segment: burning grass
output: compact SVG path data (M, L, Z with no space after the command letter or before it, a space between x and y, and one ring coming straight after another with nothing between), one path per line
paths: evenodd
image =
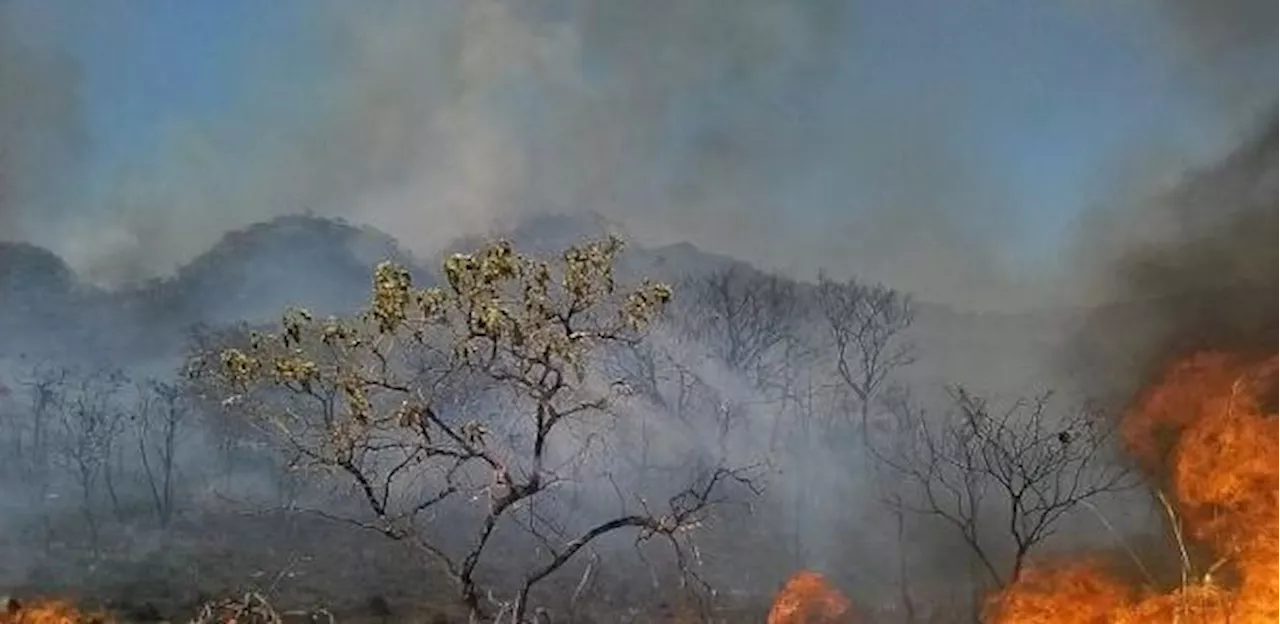
M805 570L797 573L788 580L779 593L767 617L767 624L852 624L855 620L851 602L819 573Z
M83 611L69 601L54 599L40 599L27 602L23 602L13 599L6 599L4 612L0 614L0 624L104 624L110 621L105 614Z
M324 610L313 612L277 612L262 595L251 592L239 598L210 602L203 605L189 624L282 624L286 621L284 615L301 613L311 622L334 622L333 616ZM5 603L5 610L0 615L0 624L110 624L115 620L105 613L84 611L70 601L58 599L41 599L25 602L9 598Z
M1084 559L1033 566L987 602L984 620L999 624L1134 624L1151 622L1260 623L1280 620L1280 442L1275 395L1278 360L1274 357L1259 361L1206 352L1177 363L1125 415L1121 429L1126 447L1145 472L1167 513L1171 533L1182 564L1180 581L1166 586L1133 583L1110 570L1104 559ZM858 620L851 601L820 574L803 570L790 578L780 591L767 618L767 624L847 624ZM10 600L0 618L0 624L75 624L110 621L104 614L83 612L67 601L38 600L25 604ZM195 622L281 622L281 618L259 595L249 594L242 600L207 604Z
M1219 353L1201 353L1178 363L1138 401L1122 422L1126 446L1148 475L1166 509L1182 563L1181 582L1172 588L1131 587L1094 561L1034 568L989 600L986 620L1000 623L1034 624L1053 622L1107 623L1184 622L1274 623L1280 617L1278 579L1280 516L1280 442L1275 403L1277 358L1251 361ZM1207 562L1192 561L1191 545L1204 547L1212 555Z

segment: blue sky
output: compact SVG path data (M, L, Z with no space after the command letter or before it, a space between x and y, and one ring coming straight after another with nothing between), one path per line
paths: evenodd
M710 10L650 18L630 9L583 17L584 8L543 1L546 12L483 11L448 3L383 3L134 0L126 10L77 10L78 4L28 5L29 38L67 52L79 63L82 116L88 143L79 195L31 233L54 247L77 248L80 268L123 256L150 237L128 232L109 240L88 240L81 233L120 223L171 223L159 238L188 241L141 254L129 265L181 262L221 230L289 209L287 204L337 196L350 206L320 209L408 233L421 222L393 206L397 200L431 203L419 188L461 177L472 182L447 189L463 202L538 197L538 203L563 209L585 197L619 205L614 213L657 242L682 238L770 266L809 275L819 265L896 280L945 300L950 284L991 279L990 288L1007 290L1061 261L1078 218L1134 183L1127 175L1170 176L1188 164L1209 161L1229 149L1274 99L1271 56L1215 56L1199 64L1184 25L1175 24L1148 2L834 2L835 10L724 2L716 10L742 13L725 18ZM335 156L314 165L323 193L282 187L263 178L298 176L318 150L344 151L354 135L353 167L369 166L369 175L329 175ZM1228 75L1253 102L1227 107L1207 74ZM227 192L235 208L190 195L240 185L255 190ZM512 171L493 173L472 161L505 160L512 153ZM474 127L477 156L444 156L471 146ZM634 43L626 24L644 16ZM665 90L646 107L646 88ZM434 138L403 146L399 136ZM175 232L186 221L201 237ZM775 17L786 27L755 23ZM192 148L200 162L182 163ZM191 183L209 170L209 183Z
M299 34L290 25L302 7L288 1L221 0L209 2L174 2L170 0L136 0L129 11L95 11L79 30L84 36L73 40L74 52L84 68L85 115L93 138L95 157L101 161L136 158L145 160L155 147L156 135L165 124L176 119L213 117L250 94L242 91L240 79L246 65L255 63L255 52L262 50L288 51Z
M1164 34L1138 4L1128 11L1113 10L1120 24L1081 18L1082 9L1043 3L903 3L886 0L850 16L842 47L843 67L818 98L798 94L793 102L800 111L812 106L917 106L920 99L955 97L940 110L961 117L999 165L1016 168L1011 178L1037 197L1048 184L1059 204L1076 204L1073 179L1088 173L1103 157L1131 141L1144 142L1154 136L1211 152L1222 147L1224 124L1170 81L1168 59L1149 44ZM293 71L288 80L324 81L324 67L307 58L312 51L303 28L309 3L293 1L218 0L212 1L135 0L127 12L96 11L74 51L84 65L86 110L97 154L104 159L146 157L155 133L173 118L209 117L253 94L242 91L244 67L262 61L255 54L277 55ZM986 36L982 33L1019 33L1013 36Z

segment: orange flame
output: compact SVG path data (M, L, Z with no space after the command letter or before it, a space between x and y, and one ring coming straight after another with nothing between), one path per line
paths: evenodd
M1278 358L1250 362L1219 353L1204 353L1178 363L1126 414L1122 427L1125 444L1159 489L1172 492L1171 512L1176 518L1180 534L1210 548L1217 560L1203 569L1185 571L1195 576L1175 589L1160 592L1130 588L1096 564L1081 563L1033 569L989 600L988 621L1033 624L1041 622L1124 623L1186 621L1247 623L1276 622L1280 614L1280 564L1280 437L1274 403Z
M103 624L109 620L101 614L83 612L70 602L53 599L38 600L23 603L10 599L4 603L4 610L0 612L0 624Z
M786 583L778 594L768 615L767 624L848 624L855 621L851 602L819 573L803 570L792 576Z

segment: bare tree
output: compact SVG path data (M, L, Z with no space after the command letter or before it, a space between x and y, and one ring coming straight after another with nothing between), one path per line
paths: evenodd
M35 365L18 383L26 392L12 394L14 410L6 425L11 444L10 452L6 454L5 466L16 486L27 495L30 509L38 511L41 521L45 546L48 547L52 539L52 530L46 504L54 484L55 430L51 425L62 408L67 390L69 371L63 367L48 365Z
M861 283L855 280L836 282L824 274L819 276L817 299L833 347L836 375L857 401L864 434L872 405L893 374L915 361L914 347L904 335L914 320L914 308L910 297L883 285Z
M734 265L707 275L687 280L679 290L690 297L678 315L685 331L699 341L732 370L748 376L749 380L758 387L764 388L771 385L787 367L787 362L778 355L796 336L797 316L800 310L796 283L781 276L765 274L746 266Z
M48 476L50 446L50 414L61 406L69 372L64 368L53 366L34 366L27 377L19 382L27 389L26 422L16 412L10 423L12 439L12 460L17 460L21 476L27 484L44 483Z
M668 287L647 283L628 290L615 286L612 267L621 242L614 239L569 248L555 265L520 256L503 241L473 254L455 254L444 265L447 287L416 289L407 270L388 262L377 267L370 307L357 318L314 320L304 310L287 312L280 333L255 336L248 345L218 353L220 378L236 396L254 395L241 405L263 407L250 414L274 430L299 464L343 475L367 508L363 517L341 516L344 520L414 546L449 573L474 619L492 615L494 605L523 623L531 589L601 536L626 528L638 529L640 538L666 537L685 572L683 541L730 482L751 485L742 472L717 466L672 498L663 512L628 506L598 521L578 520L575 534L541 543L541 557L516 584L513 601L500 601L478 581L477 572L501 526L519 525L515 516L575 485L565 471L585 458L614 397L591 362L600 346L637 340L671 296ZM439 537L439 516L460 517L483 500L469 544L458 553ZM467 414L464 388L486 393L482 403L499 411L487 420Z
M880 284L868 284L852 279L841 282L820 273L816 297L828 338L838 386L856 402L857 426L863 444L870 444L869 423L873 406L879 404L882 394L892 382L893 375L915 361L915 348L905 334L914 321L914 305L910 297ZM914 618L915 608L911 593L907 553L906 522L896 484L887 482L881 471L875 470L876 482L893 518L899 555L897 584L900 601L908 619Z
M124 416L116 400L124 381L122 373L112 370L99 370L80 376L71 383L58 415L62 443L58 449L60 458L75 480L80 491L82 509L95 553L99 547L100 537L99 520L96 511L96 501L99 485L103 485L114 511L119 512L119 500L113 476L115 465L117 440L123 429Z
M683 334L695 339L712 360L743 381L743 392L727 392L710 411L700 411L716 415L717 437L724 440L730 432L744 431L743 415L752 410L766 410L772 414L770 431L766 433L774 458L806 457L805 452L778 454L781 445L796 444L797 436L811 429L804 409L811 406L812 387L804 377L814 353L813 344L806 340L804 292L798 283L783 276L767 274L742 264L735 264L684 281L680 292L687 295L674 316ZM803 487L796 490L792 547L797 558L801 558L804 517L807 513L808 498ZM782 418L788 412L794 418Z
M629 341L609 350L602 360L603 368L609 375L620 392L652 409L643 410L646 414L626 420L622 435L627 436L634 452L617 454L637 481L684 469L684 464L672 465L654 459L653 446L659 432L665 432L663 444L670 446L671 431L677 430L691 439L706 439L705 432L712 431L717 448L722 451L715 456L716 463L725 459L726 437L733 424L726 418L731 415L725 400L699 372L689 360L698 358L699 346L685 343L675 330L667 331L664 340Z
M187 424L189 408L182 387L176 384L152 380L138 385L137 391L138 395L134 421L139 460L151 494L157 518L162 526L168 526L173 516L175 504L175 481L177 466L176 460L181 437Z
M909 494L896 500L904 509L936 517L953 526L994 584L1000 586L1018 579L1031 552L1057 531L1064 516L1079 505L1106 494L1130 487L1129 469L1110 456L1115 424L1087 406L1060 414L1049 412L1049 394L1015 402L1004 411L992 412L986 401L957 386L949 391L956 412L939 421L931 421L924 412L910 405L906 398L895 403L893 410L898 428L893 446L875 446L876 457L913 487Z
M665 322L659 325L660 339L625 343L603 358L604 368L629 395L644 401L669 419L656 425L668 430L674 427L704 443L713 463L721 462L728 456L731 436L748 432L746 412L754 406L773 401L767 398L743 397L742 388L752 394L762 389L744 384L736 374L724 375L724 365L715 350L696 340L685 331L694 324L689 318L675 323ZM785 358L789 352L781 349L773 358ZM770 385L783 386L775 381Z

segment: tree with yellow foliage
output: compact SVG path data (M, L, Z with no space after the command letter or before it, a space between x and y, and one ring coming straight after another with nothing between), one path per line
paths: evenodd
M301 309L287 311L278 333L254 334L245 344L213 354L221 365L209 366L231 403L274 434L300 465L335 474L353 485L363 503L363 517L343 519L414 546L448 572L473 618L509 616L523 622L531 587L568 563L576 553L603 535L625 528L638 529L640 538L667 537L684 569L683 539L714 501L722 484L749 482L741 472L715 467L670 499L664 510L634 509L620 501L618 513L583 523L572 535L548 529L540 538L536 564L525 570L511 600L501 600L477 581L477 568L496 550L488 547L504 526L538 525L533 505L576 485L566 475L589 451L619 393L593 367L593 357L610 344L637 342L673 295L668 287L646 281L627 289L614 282L614 265L622 242L613 237L568 248L556 263L523 256L502 241L471 254L455 254L445 262L443 287L417 288L407 268L387 262L376 267L368 309L348 318L317 319ZM462 549L438 536L444 513L461 514L476 521L472 535ZM501 406L499 416L479 418L472 414L478 403ZM507 523L524 509L531 517Z

